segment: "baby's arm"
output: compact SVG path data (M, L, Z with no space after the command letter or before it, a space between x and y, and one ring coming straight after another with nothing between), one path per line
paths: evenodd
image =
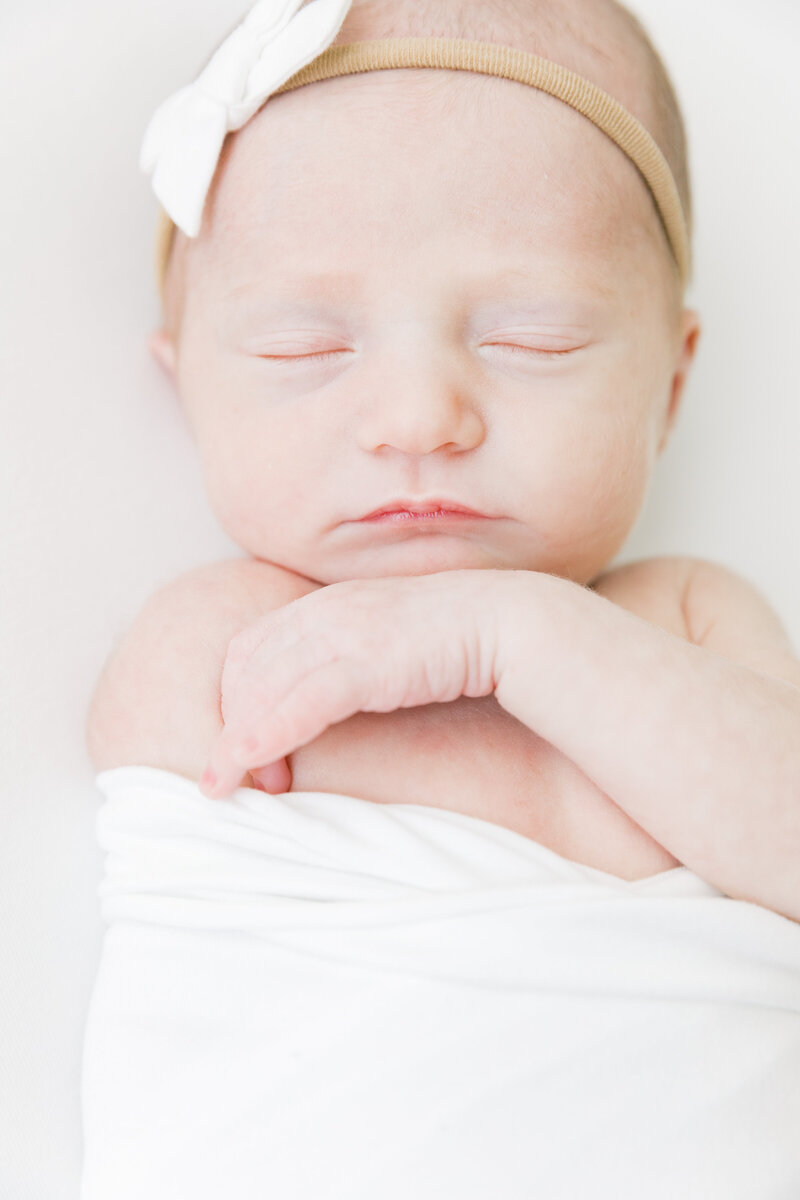
M532 574L530 616L524 613L513 664L495 691L501 705L567 756L640 826L690 869L734 898L754 901L800 922L800 663L777 616L754 587L721 566L692 559L663 559L644 564L652 584L659 563L672 575L677 561L686 564L683 600L689 641L673 636L611 603L602 585L593 591Z
M91 701L86 728L87 749L96 772L124 765L149 765L198 781L208 757L208 750L224 727L220 710L220 678L229 643L235 634L267 613L320 586L288 570L253 559L234 559L193 570L164 586L149 599L105 664ZM242 786L254 786L248 775Z

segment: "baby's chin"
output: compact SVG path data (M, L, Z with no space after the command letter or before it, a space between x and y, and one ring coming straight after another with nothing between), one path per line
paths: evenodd
M361 547L360 551L337 555L327 554L298 556L278 549L242 547L250 559L279 569L299 581L318 586L327 586L356 579L371 579L420 576L448 571L475 570L531 571L559 576L582 586L590 586L607 570L615 554L591 548L590 538L583 550L547 557L530 554L503 552L490 545L465 544L454 537L420 537L393 544L388 539L382 544Z

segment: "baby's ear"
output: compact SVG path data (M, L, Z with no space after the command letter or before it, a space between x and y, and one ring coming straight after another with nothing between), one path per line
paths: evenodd
M679 343L674 372L671 383L670 399L666 410L658 448L658 455L664 450L674 427L681 403L689 372L696 354L698 342L702 331L700 316L696 310L685 308L682 313L681 318Z
M159 329L152 334L148 343L149 350L167 374L175 382L176 357L174 344L169 334L163 329Z

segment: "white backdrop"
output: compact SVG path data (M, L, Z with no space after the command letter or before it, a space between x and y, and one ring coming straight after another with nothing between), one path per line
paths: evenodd
M95 894L101 866L92 828L99 799L82 739L93 683L112 645L153 590L191 567L241 553L216 526L204 496L194 451L167 383L148 354L145 342L159 315L151 264L155 201L138 167L139 144L152 109L203 65L213 45L247 9L232 0L69 1L6 0L0 19L0 105L5 124L0 216L0 380L4 426L0 478L3 494L0 634L4 663L0 734L3 822L0 844L0 1194L7 1200L75 1200L81 1157L79 1090L82 1033L102 931ZM800 419L797 359L800 175L796 154L800 143L800 6L790 0L633 0L671 70L688 120L696 202L696 271L688 301L704 315L704 334L677 430L660 463L643 514L618 561L666 553L688 553L728 564L760 586L800 647L800 482L797 469Z

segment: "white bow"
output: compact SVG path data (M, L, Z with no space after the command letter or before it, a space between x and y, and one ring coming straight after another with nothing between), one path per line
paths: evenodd
M329 47L335 39L352 4L352 0L316 0L302 8L305 0L260 0L221 46L196 80L170 96L153 114L141 146L140 169L152 177L152 187L164 210L187 236L196 237L200 230L204 205L227 133L242 128L275 90Z

